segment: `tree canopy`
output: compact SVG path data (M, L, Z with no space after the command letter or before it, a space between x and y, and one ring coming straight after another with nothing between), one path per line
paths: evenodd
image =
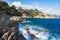
M33 17L39 15L41 13L45 14L43 12L39 11L37 10L39 9L24 9L21 7L20 6L17 10L16 7L14 5L10 6L9 6L7 2L1 1L0 2L0 13L4 13L8 15L18 16L22 16L23 14L23 13L30 17Z
M7 5L9 4L3 1L0 1L0 14L1 12L7 14L7 15L11 15L20 16L22 14L19 14L19 13L14 5L11 6Z

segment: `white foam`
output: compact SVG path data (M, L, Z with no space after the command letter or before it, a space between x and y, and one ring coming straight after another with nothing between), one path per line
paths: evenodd
M60 40L60 36L58 39L58 37L50 36L53 37L49 40Z
M26 22L30 22L32 21L28 21Z
M26 31L27 30L25 30L22 28L20 28L19 31L23 34L25 38L28 38L29 36Z
M47 40L49 36L49 34L48 33L41 32L35 36L41 39Z
M36 40L60 40L60 38L56 38L56 37L50 35L49 32L39 32L39 31L35 31L35 30L33 30L33 28L34 26L32 26L30 27L30 25L29 26L30 29L29 29L30 33L34 34L37 38L40 38ZM22 28L19 28L19 31L21 31L24 36L28 40L31 39L27 33L27 31ZM40 30L45 30L44 28L41 27L35 27L36 29L39 28ZM49 37L52 37L49 39ZM20 25L21 26L21 25ZM39 32L39 33L38 32ZM38 33L38 34L37 34Z

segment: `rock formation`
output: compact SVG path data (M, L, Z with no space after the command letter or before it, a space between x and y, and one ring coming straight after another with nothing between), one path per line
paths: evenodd
M21 33L17 30L18 29L14 27L12 28L8 31L9 32L4 33L2 37L0 38L3 40L26 40L22 33Z

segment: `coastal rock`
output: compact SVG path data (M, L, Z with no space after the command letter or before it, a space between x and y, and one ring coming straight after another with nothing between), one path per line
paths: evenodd
M10 36L9 35L8 40L18 40L18 33L16 32L12 32Z
M17 16L11 16L9 19L9 20L16 21L16 22L21 21L20 16L19 17Z
M24 26L24 29L27 30L29 29L28 26Z
M17 31L9 31L5 33L4 33L2 37L0 38L3 40L26 40L22 33L21 33Z
M33 34L29 34L30 37L34 39L37 37Z
M4 33L8 32L10 30L7 28L0 28L0 39L2 37Z
M8 40L26 40L22 34L16 31L14 32L10 33L12 34L8 37Z
M17 27L17 22L13 21L9 23L8 26L8 27L12 28L10 27Z
M0 29L0 38L1 38L3 34L2 29Z
M8 40L9 35L11 34L11 31L7 31L9 32L4 33L1 39L4 40Z
M14 17L12 16L7 15L4 13L0 13L0 28L3 28L10 27L8 26L14 24L16 27L16 22L18 21L20 17L15 17L13 18L17 19L17 21L12 18L13 20L10 20L11 17Z
M19 35L19 40L26 40L26 39L23 35L22 33L17 34Z

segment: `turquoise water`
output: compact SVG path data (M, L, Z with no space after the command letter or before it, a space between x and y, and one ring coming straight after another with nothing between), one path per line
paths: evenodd
M20 22L18 23L19 25L18 24L19 31L23 34L26 39L27 40L60 40L60 19L46 19L42 18L44 19L36 18L26 18L27 22L22 22L24 23ZM38 39L35 38L35 39L30 38L25 29L24 30L24 26L28 26L29 27L29 31L37 37ZM41 30L48 30L48 32L38 32ZM24 20L24 19L23 18L23 20ZM38 33L38 34L37 35L37 33Z

